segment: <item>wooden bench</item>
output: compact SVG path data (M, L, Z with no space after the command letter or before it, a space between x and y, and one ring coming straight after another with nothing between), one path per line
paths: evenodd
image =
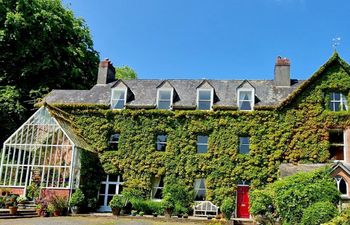
M219 207L215 205L209 201L200 201L202 202L197 202L193 208L194 211L193 216L198 217L203 217L214 216L218 215Z

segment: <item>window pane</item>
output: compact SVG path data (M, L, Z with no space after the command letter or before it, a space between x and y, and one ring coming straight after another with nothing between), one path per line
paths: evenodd
M208 136L202 135L198 135L197 138L197 143L200 144L207 144L208 142Z
M157 143L157 150L160 151L165 151L166 149L166 144L161 143Z
M98 200L98 204L99 206L103 206L104 204L104 195L100 195Z
M161 100L163 101L158 101L158 109L170 109L170 106L171 102L169 101L165 101Z
M207 153L208 151L208 146L206 145L197 145L197 153Z
M165 135L157 135L157 142L166 142L166 140L167 136Z
M207 101L199 101L198 104L198 109L203 110L210 110L211 108L211 102Z
M162 199L162 189L156 188L158 189L153 190L155 191L154 198L155 199Z
M339 144L344 144L344 135L342 130L331 130L329 133L329 141L334 144L334 143Z
M243 144L249 144L249 137L240 137L240 143Z
M246 100L251 101L252 99L252 91L240 91L239 94L239 100Z
M109 175L109 182L117 182L118 180L118 176L120 175Z
M99 193L101 194L105 194L105 186L106 188L105 184L101 184Z
M113 134L112 136L111 134L110 141L117 142L119 141L119 134Z
M171 98L171 91L160 90L159 93L159 99L162 100L170 100Z
M198 99L199 101L204 100L210 101L211 99L211 90L199 90L198 93L199 94Z
M342 94L338 93L332 93L333 97L332 95L333 99L334 100L340 100L340 95Z
M113 99L117 99L115 100L119 99L123 99L124 101L125 97L125 90L114 90L113 95Z
M112 200L113 196L107 196L107 205L109 205L109 202Z
M115 195L116 193L116 185L114 184L109 184L108 189L108 194L112 194Z
M240 154L248 154L249 152L249 145L240 145Z
M121 185L119 185L119 192L116 194L122 194L123 188L123 186Z
M112 103L112 108L115 109L123 109L124 107L124 100L113 100Z
M240 107L239 105L240 110L251 110L252 109L251 106L251 102L249 101L240 101Z
M339 183L339 190L341 193L342 194L347 194L347 188L346 183L344 179L341 179Z

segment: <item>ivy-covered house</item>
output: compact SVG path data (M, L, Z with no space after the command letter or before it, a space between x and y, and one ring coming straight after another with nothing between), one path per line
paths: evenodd
M280 165L284 163L322 163L337 162L333 173L344 199L348 198L350 152L348 143L350 122L348 103L350 84L350 66L335 54L306 81L290 79L290 63L288 59L277 57L273 80L114 80L114 66L107 60L100 62L97 84L91 90L54 90L46 96L35 114L5 141L1 155L0 186L11 188L18 193L28 192L28 188L34 181L39 183L42 191L59 192L68 196L79 185L90 199L97 198L99 211L109 211L108 203L114 194L120 194L125 187L136 187L143 190L153 199L161 199L163 187L170 182L181 181L194 191L194 201L208 200L219 206L225 197L234 197L236 201L236 217L249 218L249 189L261 186L277 179Z

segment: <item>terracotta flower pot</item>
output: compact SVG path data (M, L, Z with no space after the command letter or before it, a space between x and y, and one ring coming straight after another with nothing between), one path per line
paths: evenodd
M17 214L18 207L16 206L10 206L9 209L10 214L13 215Z
M53 212L53 214L55 217L60 216L61 216L61 212L56 210L56 211Z
M112 214L116 216L119 216L120 214L121 209L119 208L112 208Z
M38 208L37 210L36 208L36 212L38 216L41 216L42 209Z

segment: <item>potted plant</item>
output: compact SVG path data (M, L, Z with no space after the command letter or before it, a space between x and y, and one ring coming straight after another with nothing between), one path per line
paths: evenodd
M7 196L6 199L6 203L5 203L8 208L11 215L13 215L17 214L18 207L17 204L17 197L19 196L11 194L13 195L11 195Z
M85 199L85 195L84 194L80 189L76 189L74 193L72 195L70 200L69 205L71 209L72 214L74 214L74 215L80 212L80 208L83 204Z
M109 205L112 209L112 210L113 215L119 216L120 214L121 209L125 206L126 202L125 198L123 196L119 195L114 195L112 199L109 204ZM135 214L136 216L136 213Z
M36 205L36 212L38 216L41 216L42 208L42 204L40 203Z
M23 209L25 209L26 208L25 203L27 200L27 198L23 195L22 195L17 198L18 206L19 207Z
M52 196L50 199L49 204L48 202L48 207L55 217L56 216L60 216L62 213L67 207L67 199L63 197L59 196Z

